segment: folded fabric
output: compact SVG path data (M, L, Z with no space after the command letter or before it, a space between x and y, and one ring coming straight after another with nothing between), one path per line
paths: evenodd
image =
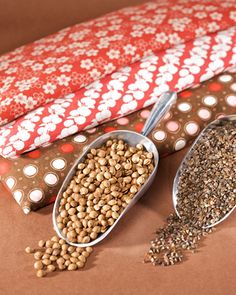
M73 134L84 129L95 126L105 121L111 120L138 110L152 104L157 100L161 93L170 89L178 92L200 82L204 81L223 71L226 68L236 65L236 26L230 29L199 38L144 58L130 66L124 67L118 71L99 80L80 90L73 94L67 96L63 99L58 99L51 103L45 105L7 125L0 128L0 154L4 157L11 157Z
M201 0L191 0L187 1L179 0L158 0L134 7L123 9L93 20L64 29L55 34L21 47L0 57L0 124L5 124L41 105L74 92L95 80L113 72L119 68L130 64L150 54L207 34L222 30L235 25L236 15L236 4L234 0Z
M111 122L106 123L97 127L57 141L50 145L24 154L13 159L8 159L0 158L0 175L2 175L2 181L11 192L26 214L31 210L35 210L46 205L54 200L63 181L73 163L79 156L83 149L93 140L103 133L118 129L126 129L140 132L146 119L150 113L150 107ZM227 72L192 88L179 93L177 102L153 131L149 136L153 140L162 156L181 149L194 140L198 133L211 121L221 116L236 113L236 70L231 72Z

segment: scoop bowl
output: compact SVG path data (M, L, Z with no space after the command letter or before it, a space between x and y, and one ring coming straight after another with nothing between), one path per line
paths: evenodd
M230 116L225 116L219 119L216 119L206 126L198 136L194 142L192 146L182 161L176 173L173 184L172 195L172 199L174 208L177 215L181 218L181 217L177 209L178 198L177 197L178 191L179 179L184 165L185 167L185 162L189 159L196 145L203 135L207 132L209 128L211 128L215 126L220 126L222 122L227 121L232 121L236 123L236 115L228 115ZM225 216L216 222L207 226L202 227L204 228L209 228L213 227L222 222L233 212L236 207L236 204L228 213L224 215Z
M169 109L176 99L176 94L173 92L167 92L162 95L154 106L147 121L146 122L141 133L141 134L136 132L124 130L114 131L105 134L99 137L94 141L90 144L87 147L76 161L66 177L61 187L56 199L53 210L53 225L56 232L58 236L65 240L69 244L78 247L83 247L92 246L98 243L104 239L111 232L121 219L134 204L138 201L141 196L145 193L152 183L155 177L157 171L159 160L159 154L155 145L146 135L151 132L151 131L157 123ZM97 238L93 240L88 243L73 243L68 240L62 233L60 229L58 228L56 219L59 214L60 201L62 197L64 191L65 191L76 172L78 164L84 161L87 154L92 148L98 148L102 146L108 139L114 139L114 138L118 139L123 140L131 146L135 146L138 144L142 144L148 152L150 152L153 154L154 166L153 170L146 181L141 188L135 195L131 201L116 220L104 233L100 234Z
M74 246L78 246L83 247L91 246L96 244L102 240L110 233L120 220L134 204L138 201L141 196L145 193L152 183L154 179L156 174L159 161L159 155L155 145L151 140L144 136L136 132L128 131L120 130L122 131L114 131L103 135L89 145L82 154L81 156L75 163L64 181L62 186L58 194L56 202L54 207L53 214L53 220L54 228L60 237L66 240L66 242ZM134 146L140 143L144 146L147 151L153 153L154 159L154 168L152 172L149 176L147 180L141 188L136 194L128 206L124 209L120 215L116 220L112 226L111 226L102 234L96 239L88 243L73 243L69 242L65 236L61 232L58 228L56 222L56 218L59 214L59 207L61 198L63 193L66 189L76 172L78 164L84 161L85 158L90 149L94 148L98 148L102 146L108 139L113 139L115 138L123 140L130 145Z

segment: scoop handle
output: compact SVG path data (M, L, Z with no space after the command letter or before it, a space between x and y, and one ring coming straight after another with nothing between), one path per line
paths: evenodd
M177 94L176 93L172 91L169 91L162 94L153 107L149 117L146 121L144 126L141 132L142 135L147 136L153 129L156 125L161 119L169 110L170 108L175 102L177 98Z

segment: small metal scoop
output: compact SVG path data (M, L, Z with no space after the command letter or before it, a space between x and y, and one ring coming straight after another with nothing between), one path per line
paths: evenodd
M178 201L177 196L178 190L179 180L183 166L185 165L185 163L190 157L195 147L195 146L204 134L211 128L215 126L221 126L224 121L232 121L236 123L236 115L229 115L216 120L215 120L205 127L199 135L194 142L192 146L182 161L178 169L174 179L172 194L172 198L175 211L177 215L181 218L177 209L177 205ZM236 208L236 204L224 217L213 224L207 225L209 226L205 226L202 228L208 228L213 227L225 220L234 210Z
M53 210L53 222L54 228L58 236L65 240L69 244L79 247L85 247L94 245L103 240L113 229L124 215L138 200L146 191L150 186L154 179L157 169L159 161L159 154L155 145L150 139L145 137L150 133L157 123L166 113L170 108L172 104L176 101L176 93L172 92L165 92L160 98L154 106L143 128L141 134L132 131L122 130L110 132L103 135L99 137L88 146L77 160L69 172L62 185L56 199ZM148 152L153 153L154 157L154 168L152 172L149 177L143 185L141 189L138 191L129 204L123 211L113 225L108 228L104 233L99 235L96 239L88 243L75 243L69 242L67 238L63 235L57 225L56 219L59 214L59 210L60 202L63 192L65 191L76 172L78 164L84 160L86 155L92 148L96 148L101 147L108 139L112 139L115 138L123 140L132 146L136 146L138 144L142 144Z

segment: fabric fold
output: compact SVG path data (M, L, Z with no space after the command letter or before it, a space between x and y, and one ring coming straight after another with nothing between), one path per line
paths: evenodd
M66 95L88 85L92 82L116 71L121 67L128 66L138 60L153 53L196 38L205 35L226 29L236 24L236 4L234 0L228 0L224 1L218 0L213 1L207 0L201 2L194 0L185 1L179 0L160 0L143 4L139 6L122 9L94 20L73 26L62 30L57 33L19 48L0 57L0 124L5 124L22 115L44 104Z
M149 116L151 107L149 107L123 117L103 124L98 126L57 141L46 147L40 148L16 157L13 159L5 159L0 157L0 171L1 179L25 213L29 213L29 211L38 209L54 201L59 189L71 166L86 146L100 135L106 132L119 129L134 130L132 131L140 132L146 120ZM160 123L153 130L149 137L156 145L160 154L162 157L179 150L185 147L192 142L202 129L213 120L219 117L236 113L236 70L229 72L225 72L207 81L179 93L177 103L173 106Z
M128 66L122 68L118 71L85 87L73 94L69 94L63 99L58 99L53 102L41 107L9 124L0 128L0 154L4 157L11 157L47 144L75 133L82 130L96 126L102 123L128 114L153 104L163 92L170 90L178 92L209 79L215 75L232 66L236 65L236 26L227 30L205 36L157 53L144 58L128 67Z

